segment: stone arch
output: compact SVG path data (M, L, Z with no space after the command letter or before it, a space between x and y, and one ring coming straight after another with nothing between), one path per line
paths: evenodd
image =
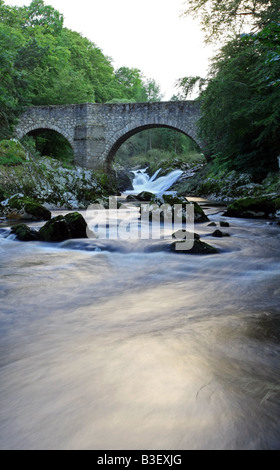
M121 146L124 142L134 135L142 131L155 128L166 128L183 133L185 135L190 138L203 150L203 144L197 136L195 132L191 129L186 130L186 127L176 124L156 123L150 123L152 124L131 125L126 126L125 128L115 133L114 135L107 143L105 152L106 156L105 158L106 160L105 165L109 170L114 158L117 151Z
M74 141L72 137L68 133L63 130L61 130L58 126L51 124L44 125L44 123L38 123L37 125L35 124L29 126L25 126L17 128L15 132L17 138L20 140L26 135L31 132L38 130L49 130L54 131L62 135L69 143L74 151Z

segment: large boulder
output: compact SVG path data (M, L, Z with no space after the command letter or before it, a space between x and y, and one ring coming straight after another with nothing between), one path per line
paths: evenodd
M204 222L209 221L207 216L199 205L199 204L195 202L191 202L187 201L185 197L179 196L167 195L162 195L162 204L156 199L151 199L151 210L153 205L153 204L157 204L159 207L163 204L169 205L172 212L173 218L179 220L182 218L182 222L184 223L190 220L190 216L191 214L188 209L192 206L194 210L194 223L200 223ZM164 219L164 215L162 212L160 216L162 222ZM150 216L150 220L152 220L152 213Z
M85 220L81 214L75 212L63 216L61 215L53 218L44 225L39 231L39 239L43 241L50 242L61 242L69 239L82 238L87 238L86 227L87 229L87 224Z
M14 196L1 203L4 208L2 211L7 218L12 219L19 219L28 220L43 221L51 219L51 212L42 205L37 201L31 198L22 196Z
M194 207L194 222L196 223L200 223L205 222L209 220L208 218L199 204L195 202L189 202L185 197L176 195L177 196L169 195L163 195L163 198L164 202L172 206L176 204L180 204L184 207L187 207L184 205L188 204L192 204Z
M83 238L87 238L87 224L84 218L80 213L76 212L72 213L70 213L65 216L65 220L69 228L71 236L71 238L77 239Z
M132 181L133 177L132 173L130 171L122 170L121 170L116 172L116 176L118 189L121 193L122 192L133 189Z
M60 215L49 220L38 232L24 224L14 225L11 230L11 233L15 234L17 239L21 241L33 241L38 240L48 242L61 242L70 239L75 239L88 238L87 233L87 223L81 214L74 212L75 213L70 213L64 216Z
M277 211L280 207L280 198L276 196L262 196L260 197L250 197L239 199L235 201L227 207L227 209L224 215L229 217L252 218L262 218L275 215Z
M53 218L42 227L39 231L39 240L47 242L61 242L71 238L71 232L69 227L63 215L61 215Z

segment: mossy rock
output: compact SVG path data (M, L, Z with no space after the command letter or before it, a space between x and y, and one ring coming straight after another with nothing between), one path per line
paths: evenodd
M197 223L201 223L209 221L209 219L207 215L206 215L204 211L198 203L194 202L192 203L194 206L194 222Z
M102 198L98 198L94 200L93 205L95 205L101 209L101 210L105 209L109 209L109 197L106 197Z
M75 213L70 213L64 216L61 215L53 218L49 221L40 229L39 234L39 238L41 241L52 242L61 242L69 239L84 238L88 238L86 233L87 225L85 220L82 215L77 212L73 212Z
M182 196L163 195L163 199L165 203L172 205L170 206L178 205L182 205L184 211L184 207L186 211L186 209L187 205L191 204L194 208L194 222L196 223L200 223L209 221L209 220L203 209L201 207L197 202L189 202ZM186 220L187 219L183 220L185 222Z
M132 173L131 175L130 171L124 170L120 170L122 171L117 171L116 175L118 188L119 191L122 192L129 190L133 190L132 179Z
M161 201L153 195L150 201L151 205L151 209L153 204L157 204L159 207L163 204L169 205L172 209L173 213L173 219L174 217L174 213L175 209L179 209L178 215L180 218L180 212L179 205L182 209L182 223L188 221L188 217L189 213L187 209L191 204L194 209L194 223L200 223L204 222L209 221L208 217L198 203L194 202L190 203L186 198L182 196L164 195L162 197L162 201ZM165 220L163 214L161 214L161 221ZM150 214L150 221L152 218ZM176 205L179 208L175 208Z
M51 220L51 212L43 206L38 202L30 198L26 197L21 197L15 196L10 198L8 204L5 208L6 215L9 216L9 213L18 214L20 218L25 219L29 219L38 221Z
M279 206L280 202L280 198L273 198L265 196L255 198L251 197L239 199L229 205L224 215L229 217L252 218L260 218L267 217L272 214L274 214Z
M87 224L84 218L80 213L76 212L72 213L70 213L65 216L65 220L68 225L71 234L71 238L77 239L83 238L87 238Z
M71 238L71 232L68 224L63 216L58 216L53 218L44 225L39 231L39 240L47 242L61 242Z
M175 242L170 245L171 251L177 253L194 254L199 255L216 254L220 252L214 247L202 241L195 238L193 246L191 249L178 249L178 244L184 244L185 242L183 241Z
M155 196L154 194L147 191L143 191L136 196L136 197L138 201L145 202L149 202L153 200Z
M182 196L178 196L168 195L163 194L162 198L165 204L170 204L168 205L173 206L176 204L184 205L185 204L189 203L186 198Z
M137 197L138 196L136 196L132 194L131 194L127 196L125 200L127 202L132 202L139 203L139 201Z
M39 235L37 231L24 224L20 224L13 226L11 229L11 233L16 235L17 239L21 241L29 242L30 241L34 241L38 240L39 236L37 235Z

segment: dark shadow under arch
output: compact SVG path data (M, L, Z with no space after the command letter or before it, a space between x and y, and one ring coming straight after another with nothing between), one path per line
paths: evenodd
M27 137L31 137L35 140L36 149L41 155L51 157L57 159L61 161L70 163L74 163L74 150L69 140L63 134L56 130L46 127L43 127L30 130L23 138Z

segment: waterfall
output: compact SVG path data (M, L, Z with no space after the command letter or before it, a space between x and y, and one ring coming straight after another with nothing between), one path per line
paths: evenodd
M146 172L147 168L133 171L134 177L132 184L133 186L133 190L126 191L125 194L138 194L144 191L150 192L154 194L159 195L165 193L178 179L182 175L183 171L179 170L175 170L171 172L165 176L157 177L161 170L161 168L156 171L150 178Z

